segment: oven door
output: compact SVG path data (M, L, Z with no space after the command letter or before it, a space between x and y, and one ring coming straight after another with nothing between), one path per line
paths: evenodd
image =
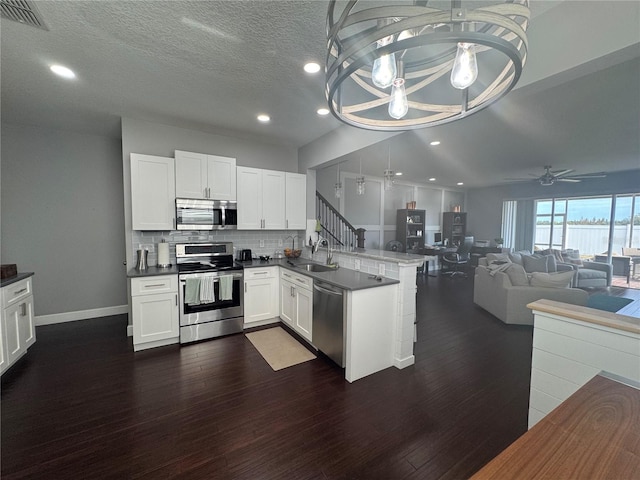
M180 321L180 327L244 316L243 304L244 300L243 277L243 270L214 272L188 273L179 275ZM193 295L194 281L203 288L207 281L213 281L213 294L204 302L198 303L198 295ZM188 282L190 290L190 298L187 298L187 286ZM225 289L229 292L228 298L224 298Z

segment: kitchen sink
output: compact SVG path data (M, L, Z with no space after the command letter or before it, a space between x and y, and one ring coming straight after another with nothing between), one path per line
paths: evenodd
M336 269L334 268L319 264L302 264L304 265L299 265L299 268L303 269L310 272L323 272L332 271Z

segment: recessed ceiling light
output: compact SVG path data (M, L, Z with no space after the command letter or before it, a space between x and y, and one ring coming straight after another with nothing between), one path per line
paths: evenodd
M258 121L263 122L261 123L266 123L270 122L271 119L270 119L269 115L263 114L261 114L257 116Z
M401 172L396 172L395 174L396 176L400 176L404 174Z
M74 72L70 69L64 66L60 65L51 65L50 68L51 71L59 76L64 77L62 78L72 79L76 78L76 76Z
M435 146L440 145L441 142L436 140L437 141L434 141L430 142L430 145Z
M325 108L321 108L317 110L317 114L322 115L326 115L330 113L329 109Z
M465 184L462 182L458 182L457 185L460 186Z
M435 179L437 178L434 177L427 179L432 182L437 180Z
M304 65L304 70L308 73L316 73L320 71L320 65L314 62L310 62Z

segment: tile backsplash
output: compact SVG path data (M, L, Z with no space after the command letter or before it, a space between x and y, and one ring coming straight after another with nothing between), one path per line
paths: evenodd
M288 230L280 231L271 230L267 231L227 230L225 231L132 231L132 246L135 262L137 249L148 249L148 264L152 266L157 264L157 244L164 239L169 245L171 263L175 265L175 243L202 242L232 242L235 249L251 249L254 256L263 255L273 256L276 250L282 250L287 247L291 248L294 235L296 249L308 244L308 237L305 242L305 232Z

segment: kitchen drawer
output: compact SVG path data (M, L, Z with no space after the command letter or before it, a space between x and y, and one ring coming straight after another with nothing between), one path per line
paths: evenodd
M281 271L280 278L287 281L291 282L296 285L302 288L305 288L309 290L313 289L313 278L288 270L282 269Z
M2 288L2 309L6 308L16 303L33 294L32 287L32 277L30 277Z
M137 296L164 293L178 293L178 275L167 275L165 276L156 276L132 278L131 281L131 296Z
M274 267L256 268L249 268L244 270L244 279L247 280L261 279L270 278L277 278L277 271L279 267L273 266Z

